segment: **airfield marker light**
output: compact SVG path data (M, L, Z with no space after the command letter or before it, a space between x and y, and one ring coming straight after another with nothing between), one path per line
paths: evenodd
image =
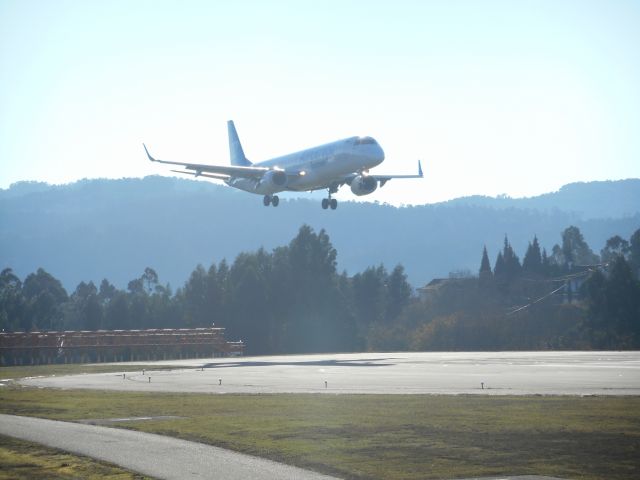
M481 382L481 387L483 391L484 389L484 382Z
M222 379L219 379L219 385L223 384L222 383Z
M148 380L150 384L151 382L151 378L149 375Z

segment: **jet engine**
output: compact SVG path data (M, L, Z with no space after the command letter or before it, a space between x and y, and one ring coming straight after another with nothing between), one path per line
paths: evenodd
M358 175L354 177L350 185L351 190L353 194L357 196L361 196L365 195L370 194L376 190L378 186L377 180L373 177L362 175Z
M261 185L262 184L278 187L282 187L286 185L287 181L287 176L285 172L281 170L270 170L263 175L260 181Z
M269 170L263 174L263 176L255 183L253 192L265 195L270 195L274 193L282 191L286 187L287 181L287 176L285 172L281 170Z

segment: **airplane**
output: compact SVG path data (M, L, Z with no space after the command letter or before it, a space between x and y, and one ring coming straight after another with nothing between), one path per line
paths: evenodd
M173 165L180 165L186 170L170 170L173 172L222 180L229 186L252 193L263 195L263 205L278 207L279 199L277 193L285 191L303 191L328 190L328 197L322 199L321 205L323 209L337 209L337 200L331 196L343 185L349 185L353 194L360 196L370 194L393 178L423 178L421 163L418 160L418 175L381 175L369 174L369 169L378 165L384 161L384 152L376 140L368 136L347 138L261 162L253 163L246 158L233 121L227 121L231 166L211 165L161 160L153 158L143 142L143 146L150 161Z

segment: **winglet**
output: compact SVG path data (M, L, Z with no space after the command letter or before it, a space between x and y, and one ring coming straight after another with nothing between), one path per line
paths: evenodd
M418 160L418 175L421 177L423 177L423 171L421 166L421 162L422 161Z
M156 159L151 156L145 144L143 142L143 146L147 155L149 160L154 162L157 161Z

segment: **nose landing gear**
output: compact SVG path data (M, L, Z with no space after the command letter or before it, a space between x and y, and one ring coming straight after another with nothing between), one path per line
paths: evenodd
M271 196L266 194L263 198L263 205L266 206L272 205L276 208L279 204L279 197L276 195Z

